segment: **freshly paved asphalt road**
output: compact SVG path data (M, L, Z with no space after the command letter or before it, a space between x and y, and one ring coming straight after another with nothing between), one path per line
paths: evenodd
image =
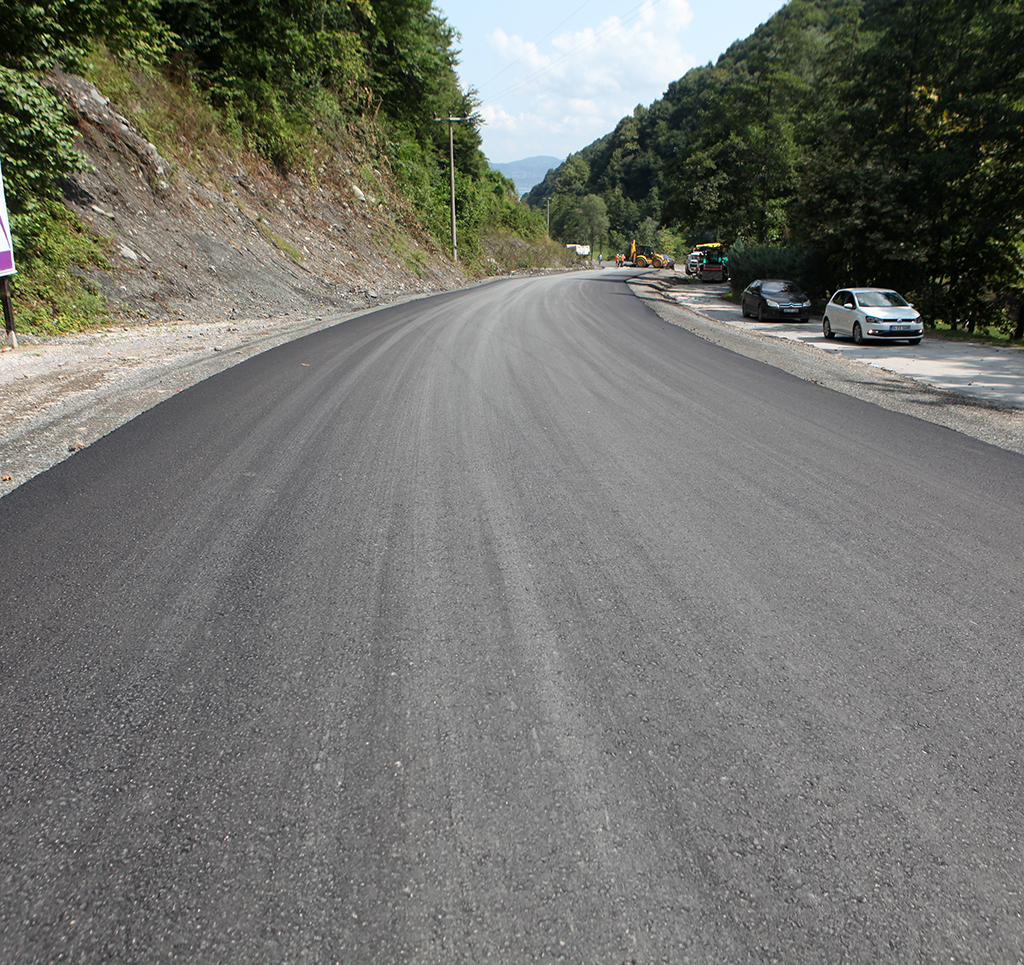
M610 272L507 281L380 311L267 352L177 395L0 500L0 720L0 961L474 963L1018 962L1024 957L1023 607L1019 584L1024 530L1024 457L788 376L660 321Z

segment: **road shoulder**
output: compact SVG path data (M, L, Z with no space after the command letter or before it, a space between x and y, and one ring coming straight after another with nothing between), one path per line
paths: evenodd
M1024 411L928 386L916 380L821 351L812 345L741 330L678 304L667 296L665 283L657 272L628 279L631 290L665 321L686 329L708 341L825 387L878 405L893 411L923 419L1007 450L1024 454Z

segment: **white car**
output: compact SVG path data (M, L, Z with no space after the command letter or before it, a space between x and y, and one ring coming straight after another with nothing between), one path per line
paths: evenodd
M827 340L839 335L849 336L859 345L868 339L905 340L914 345L920 344L923 334L924 324L920 313L899 294L892 290L876 288L853 288L837 291L826 306L823 321L823 334Z

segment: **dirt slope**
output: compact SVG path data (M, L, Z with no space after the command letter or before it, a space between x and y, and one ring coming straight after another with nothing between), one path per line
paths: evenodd
M464 283L464 277L419 227L411 211L389 184L388 175L364 158L331 159L320 166L316 180L282 175L257 157L229 157L222 152L199 153L193 145L181 144L181 158L165 159L125 115L118 113L104 95L84 79L56 71L50 85L68 102L80 134L79 145L93 167L63 184L68 207L113 242L113 270L90 275L101 286L115 311L129 322L181 320L196 322L355 310L410 293L446 290Z

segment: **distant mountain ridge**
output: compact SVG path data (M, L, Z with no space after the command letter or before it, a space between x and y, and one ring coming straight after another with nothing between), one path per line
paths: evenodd
M531 190L534 186L543 181L549 171L556 168L561 164L563 159L551 156L536 156L516 161L501 163L489 162L491 169L499 172L512 180L516 186L517 193L521 196Z

